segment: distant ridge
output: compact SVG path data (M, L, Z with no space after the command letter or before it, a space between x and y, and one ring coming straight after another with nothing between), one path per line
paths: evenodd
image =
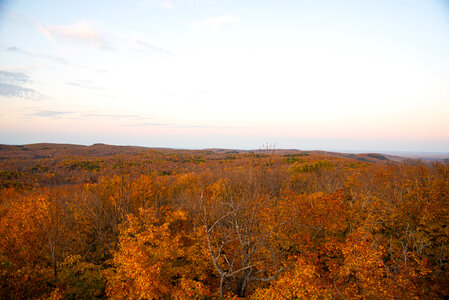
M273 149L241 150L235 149L208 148L195 150L136 146L126 146L110 145L102 143L97 143L89 145L46 143L35 143L37 144L15 145L8 145L0 144L0 159L12 158L21 159L29 159L54 158L68 156L100 157L124 154L136 154L151 151L157 151L163 153L177 153L181 152L188 153L195 153L207 151L211 152L227 154L234 153L270 153ZM276 154L283 155L300 155L319 155L331 157L340 157L354 159L364 162L378 163L395 162L400 162L412 158L411 156L404 157L396 155L376 153L346 153L317 150L307 151L295 149L274 149ZM412 157L414 158L421 158L423 157Z

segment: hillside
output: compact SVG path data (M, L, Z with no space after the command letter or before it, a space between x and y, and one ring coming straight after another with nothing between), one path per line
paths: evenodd
M117 155L136 154L151 151L158 151L164 153L196 153L200 154L206 152L212 152L221 154L237 153L251 153L249 152L260 153L268 151L260 149L252 150L218 149L219 148L196 150L190 150L163 148L153 148L134 146L120 146L101 144L95 144L88 146L83 145L67 144L37 143L39 144L15 145L0 145L0 160L11 159L31 159L54 158L73 156L80 156L92 158L95 157L103 157ZM374 153L350 154L334 152L320 151L304 151L293 149L272 149L267 152L274 151L277 154L304 154L333 157L341 157L355 159L367 162L378 162L392 160L392 161L405 159L397 156L378 154Z
M415 298L444 299L449 296L449 164L442 162L425 162L376 153L356 154L316 151L259 149L252 151L225 149L188 150L105 145L34 144L19 146L0 145L0 299L108 299L237 299L361 299L411 299Z
M196 170L222 162L236 164L250 156L257 158L271 157L278 163L287 167L294 163L323 160L329 160L334 166L365 164L387 164L404 160L394 156L370 153L366 154L350 154L321 151L304 151L291 149L267 150L258 149L253 151L244 150L222 149L187 150L163 148L151 148L131 146L119 146L100 144L95 144L90 146L67 144L61 144L39 143L41 144L17 145L0 145L0 184L4 186L38 186L50 184L69 184L95 181L103 175L116 174L125 169L129 172L139 173L168 174Z

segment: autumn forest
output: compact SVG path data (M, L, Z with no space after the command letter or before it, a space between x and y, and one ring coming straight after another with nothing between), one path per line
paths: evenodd
M20 146L0 145L0 299L332 299L443 299L449 296L449 163L420 161L378 154L348 154L318 151L278 150L271 146L252 151L215 149L201 150L180 150L95 144L91 146L55 144L35 144Z

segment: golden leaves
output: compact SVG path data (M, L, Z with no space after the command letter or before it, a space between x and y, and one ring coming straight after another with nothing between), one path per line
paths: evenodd
M180 210L174 211L164 207L157 215L152 209L141 209L138 216L128 215L127 220L122 226L121 230L119 250L115 252L112 262L116 270L108 275L109 285L107 291L112 298L121 298L123 294L128 298L157 298L174 294L177 298L185 298L200 292L204 295L210 294L209 288L203 283L206 278L202 275L207 272L208 266L197 262L207 260L206 253L201 247L201 243L195 242L198 237L196 233L191 227L186 213Z

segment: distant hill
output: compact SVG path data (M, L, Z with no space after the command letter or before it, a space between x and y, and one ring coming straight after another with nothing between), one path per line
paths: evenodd
M90 146L69 144L39 143L38 144L18 145L0 145L0 159L9 158L18 158L25 159L54 158L66 156L102 157L120 154L132 154L142 152L147 150L149 148L133 146L118 146L102 144L94 144Z
M395 155L409 159L418 159L430 161L436 161L449 160L449 152L387 152L385 153Z
M333 152L317 150L311 151L305 151L294 149L286 149L264 150L266 149L250 150L224 149L215 148L191 150L164 148L154 148L135 146L122 146L110 145L99 143L88 146L84 145L68 144L42 143L37 144L17 145L0 145L0 159L31 159L54 158L72 156L81 156L89 158L104 157L116 155L136 154L151 151L156 151L164 153L200 153L205 151L220 154L247 153L253 152L256 153L268 153L274 152L281 155L306 155L329 157L337 157L353 159L363 162L377 163L394 162L399 162L411 158L423 158L418 156L414 157L409 156L403 157L389 154L369 153L361 153L357 154Z

